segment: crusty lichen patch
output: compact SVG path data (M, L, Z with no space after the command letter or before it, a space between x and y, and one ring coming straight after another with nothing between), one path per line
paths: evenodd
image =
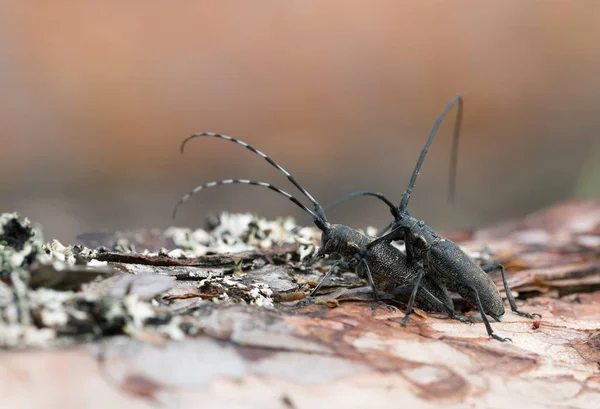
M96 338L108 333L125 333L135 337L144 332L152 331L162 336L179 338L185 333L194 333L193 321L181 319L177 311L186 300L200 302L194 309L231 302L244 303L261 308L274 308L274 293L296 291L306 284L293 284L294 269L302 269L303 261L315 255L320 231L310 228L299 228L290 217L271 221L248 214L220 214L210 230L173 227L153 236L164 245L159 248L144 248L144 241L156 233L116 234L112 246L92 248L80 245L64 245L55 239L44 245L40 229L32 227L28 219L21 221L15 212L0 216L0 262L2 278L0 287L0 346L18 347L69 342ZM199 267L161 268L128 263L124 260L111 262L97 260L110 253L117 256L162 260L173 263L198 262ZM268 272L270 263L287 264L292 268ZM263 270L267 274L262 277L253 273ZM189 307L178 310L190 313ZM175 285L176 279L183 280L180 285ZM278 246L284 251L272 252ZM208 268L201 268L202 263L207 263ZM123 281L118 276L132 278ZM231 256L219 258L224 253Z
M172 239L177 248L171 251L176 253L168 253L169 256L177 258L193 258L210 254L234 253L269 249L276 245L298 243L302 249L300 259L310 256L314 253L317 241L320 236L320 232L313 228L300 228L295 231L297 227L293 218L280 218L273 221L247 214L232 214L224 212L219 214L219 223L211 230L198 229L194 230L188 228L174 227L168 228L164 233L164 237ZM155 254L149 252L144 254Z

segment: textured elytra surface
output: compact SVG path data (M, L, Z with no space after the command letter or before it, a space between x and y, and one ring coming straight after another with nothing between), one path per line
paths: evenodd
M502 343L489 339L474 307L456 299L457 308L476 319L473 325L464 324L439 314L414 313L407 328L400 326L404 311L379 307L358 287L362 283L350 272L336 278L314 305L298 308L287 302L300 298L325 269L319 265L301 270L297 244L285 244L234 254L178 259L158 254L107 252L104 256L120 273L96 280L77 293L130 300L124 306L133 319L158 310L165 321L130 324L119 337L103 336L88 342L71 342L68 348L0 354L0 380L5 387L1 399L11 407L147 407L150 403L162 407L230 407L303 408L341 405L345 407L386 406L400 402L407 407L559 407L596 408L600 396L600 203L572 203L478 232L451 235L478 260L486 262L492 259L505 263L520 309L542 314L542 320L531 320L512 314L508 307L502 322L491 322L495 332L514 341ZM501 289L499 274L491 276ZM66 334L55 339L71 339Z

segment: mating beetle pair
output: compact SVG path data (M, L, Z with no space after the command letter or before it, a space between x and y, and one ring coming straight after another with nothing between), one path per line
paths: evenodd
M423 276L432 276L440 286L448 290L453 291L477 305L488 333L492 337L503 342L508 339L495 335L485 314L497 320L505 313L503 301L494 283L487 274L493 270L500 269L504 287L512 312L528 318L542 317L538 314L531 314L519 310L508 285L504 268L500 263L494 263L481 267L452 241L441 237L422 221L411 216L406 210L417 177L430 145L444 116L458 102L458 110L454 133L453 150L450 175L451 179L450 197L454 192L453 184L455 175L458 141L462 117L463 99L458 94L448 105L437 119L421 153L407 188L403 194L399 205L395 208L390 208L395 219L379 233L378 238L367 245L367 250L382 243L400 240L405 242L407 263L411 265L422 263L425 269L420 269L412 291L403 323L406 324ZM338 204L349 198L364 195L380 195L379 193L370 191L351 192L333 203ZM390 233L384 234L390 228Z
M210 182L198 186L182 197L176 206L173 213L174 218L179 207L193 195L205 189L225 184L245 184L265 187L286 197L313 218L315 224L322 232L321 246L318 255L323 256L334 253L340 254L344 259L334 263L304 302L309 301L331 274L343 269L362 267L360 271L370 283L375 298L379 303L378 290L388 292L402 292L411 291L413 284L418 276L418 268L408 265L406 258L400 251L388 242L383 242L373 246L367 251L366 247L372 239L355 230L343 225L329 223L322 206L299 183L290 173L262 152L244 142L225 135L210 133L196 133L184 140L181 147L182 151L189 140L199 137L214 137L230 141L242 146L260 156L286 176L290 181L313 205L314 210L310 210L295 197L273 185L265 182L242 179L228 179ZM422 282L422 290L416 298L422 309L444 312L459 320L465 320L454 312L452 301L447 292L434 281L427 277ZM393 204L381 195L374 194L393 208Z
M396 206L380 192L364 191L350 193L332 204L338 204L351 197L366 195L374 196L387 204L395 219L374 239L344 225L329 223L323 207L290 173L265 154L244 142L225 135L210 133L196 133L185 139L181 147L182 152L188 140L199 137L214 137L230 141L242 146L260 156L286 176L291 183L312 203L314 210L311 210L290 194L269 183L242 179L230 179L215 181L198 186L181 198L173 213L174 218L178 207L192 195L204 189L224 184L246 184L265 187L286 197L312 217L315 224L322 232L322 241L318 256L324 256L335 252L344 258L334 263L304 302L309 301L331 274L342 269L358 268L359 274L366 277L373 291L374 297L379 303L378 290L394 294L411 292L403 325L407 323L415 301L422 309L446 312L453 318L463 321L470 321L455 313L453 303L447 291L453 291L477 305L488 334L495 339L502 341L508 340L494 334L486 314L497 320L504 314L503 301L495 285L486 273L500 268L506 294L513 312L532 319L536 314L519 311L506 280L504 268L497 263L482 267L478 265L452 241L441 237L421 221L414 218L406 210L418 173L439 126L449 110L458 102L458 112L455 126L451 178L455 175L458 139L462 117L463 98L458 94L448 105L438 118L422 151L408 186L402 197L400 204ZM405 241L406 256L390 243L397 240Z

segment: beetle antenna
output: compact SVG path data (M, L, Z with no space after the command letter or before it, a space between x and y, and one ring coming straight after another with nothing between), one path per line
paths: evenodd
M449 175L450 179L449 199L453 200L455 188L458 148L458 143L462 119L463 103L462 95L457 94L450 102L436 120L428 138L422 150L419 158L410 180L408 187L403 194L399 207L400 212L405 211L413 188L422 165L429 148L433 140L442 121L453 106L458 102L458 109L455 123L450 171Z
M347 194L328 204L323 208L326 210L330 209L351 198L359 196L373 196L379 199L388 205L391 212L395 219L401 218L401 214L395 204L390 201L384 194L378 192L372 191L356 191Z
M243 179L226 179L224 180L212 181L198 186L184 195L176 205L173 211L173 219L175 219L179 207L193 195L205 189L217 186L231 184L244 184L265 187L278 193L286 197L295 204L311 216L318 228L324 231L329 229L329 223L318 216L316 213L309 209L296 198L290 194L269 183Z
M305 196L310 200L314 207L315 211L321 220L327 221L323 208L305 188L301 186L299 182L285 169L264 153L243 141L231 137L226 135L206 132L201 132L199 133L194 133L183 141L181 147L181 152L183 153L186 143L193 138L206 136L210 137L214 137L230 141L244 147L254 153L260 156L286 176L291 183Z

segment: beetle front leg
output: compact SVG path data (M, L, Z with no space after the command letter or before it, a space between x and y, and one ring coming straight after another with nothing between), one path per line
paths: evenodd
M411 231L409 227L403 227L404 234L404 241L405 245L407 262L410 263L408 264L413 263L416 258L415 252L413 247Z
M404 226L399 226L390 232L384 235L377 238L369 243L366 248L368 250L383 242L389 243L393 241L404 240Z
M543 317L537 313L529 313L521 311L517 308L516 302L512 294L508 285L506 277L505 270L502 264L498 263L493 263L488 265L482 266L484 272L488 273L496 269L501 269L501 275L506 295L510 306L512 311L517 314L521 316L533 319L537 316L541 319Z
M394 223L394 220L387 225L385 227L378 231L376 235L379 237L383 235L391 228Z

